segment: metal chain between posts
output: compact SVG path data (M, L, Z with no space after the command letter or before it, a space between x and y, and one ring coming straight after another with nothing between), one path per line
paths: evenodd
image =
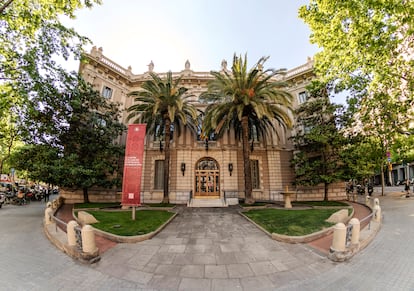
M76 244L78 248L78 249L82 250L82 243L81 228L79 227L75 227L74 230L75 230L76 240Z
M347 226L346 239L346 245L349 245L350 242L352 237L352 232L353 226L354 225L350 224Z

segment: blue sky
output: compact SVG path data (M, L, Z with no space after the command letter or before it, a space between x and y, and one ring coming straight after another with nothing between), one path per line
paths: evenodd
M313 56L317 50L316 46L309 43L310 30L297 15L300 6L305 5L310 1L298 0L155 0L150 1L136 0L103 0L103 4L92 9L85 9L78 12L75 20L63 19L64 24L75 28L77 32L90 38L96 47L103 47L103 54L125 68L131 65L133 74L140 74L148 70L148 64L153 60L155 72L182 71L186 60L190 61L192 70L197 71L219 70L221 61L225 58L231 66L233 54L242 55L247 54L250 67L262 56L270 56L265 66L269 68L293 68L306 62L308 56ZM77 70L77 65L69 64L70 69Z

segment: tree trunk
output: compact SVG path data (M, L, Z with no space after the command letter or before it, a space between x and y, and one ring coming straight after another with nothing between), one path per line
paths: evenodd
M254 204L255 201L252 195L252 182L251 173L250 156L249 137L248 118L247 116L243 116L241 121L242 129L242 134L243 156L244 167L245 187L245 203L248 204Z
M88 188L86 187L83 188L83 193L84 203L90 203L88 193Z
M328 188L329 184L325 182L324 185L324 201L328 201L329 200L328 197Z
M170 154L170 148L171 128L171 122L169 118L166 118L165 123L165 137L164 152L165 156L164 163L164 176L163 183L164 181L163 194L163 203L169 203L169 184Z
M382 161L381 166L381 196L384 196L385 182L384 168L384 164Z

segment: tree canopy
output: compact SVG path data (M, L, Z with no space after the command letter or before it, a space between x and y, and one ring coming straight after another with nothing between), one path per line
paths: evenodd
M341 158L341 152L345 143L345 139L340 130L340 120L342 106L331 103L329 99L329 86L314 80L310 85L307 86L308 96L307 100L303 103L295 110L296 122L295 134L293 137L295 148L294 156L292 160L295 172L295 184L300 185L309 185L314 186L320 184L324 184L325 192L324 199L328 201L328 185L332 183L343 179L346 171L346 165Z
M413 133L414 102L413 98L414 82L413 72L414 68L414 7L414 1L396 0L351 0L347 1L333 0L312 0L309 4L300 8L299 15L309 26L312 32L310 40L322 49L315 57L315 62L318 75L326 81L335 81L338 88L354 89L359 91L366 90L359 102L363 108L361 118L367 119L364 124L370 123L379 114L384 116L388 115L389 121L384 120L382 124L388 132L395 131Z
M106 187L119 186L121 182L120 160L123 156L123 146L117 144L115 140L120 137L126 128L119 120L120 116L119 104L108 101L80 78L73 89L67 95L67 103L62 111L66 115L65 123L61 125L53 143L38 143L28 144L13 153L12 162L16 169L26 171L31 179L35 181L41 181L63 187L69 187L75 189L82 189L84 194L84 201L89 202L88 189L94 186L101 186Z
M58 99L59 94L66 89L68 74L58 60L64 61L71 57L81 59L82 46L90 40L81 36L73 29L62 26L59 17L63 15L73 18L76 10L86 7L92 7L93 3L100 3L99 0L54 1L50 0L2 0L0 5L0 116L14 122L19 136L28 141L32 140L33 134L33 129L37 129L36 122L32 123L30 128L25 127L26 121L39 119L43 113L50 117L49 111L57 112L61 105Z

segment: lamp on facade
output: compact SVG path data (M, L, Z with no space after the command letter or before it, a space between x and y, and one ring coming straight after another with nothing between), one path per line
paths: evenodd
M233 163L229 163L228 165L228 169L231 177L232 174L233 168Z
M183 177L184 175L186 167L186 164L185 163L181 163L181 169Z

